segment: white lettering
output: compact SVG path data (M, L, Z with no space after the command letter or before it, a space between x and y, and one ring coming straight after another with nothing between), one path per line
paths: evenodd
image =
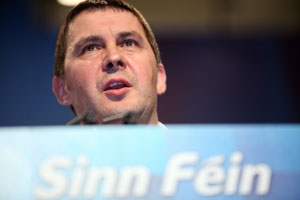
M83 184L86 176L86 167L88 166L89 162L88 158L84 156L82 156L78 158L78 168L74 170L74 171L71 177L71 181L70 192L69 191L70 196L74 198L78 198L81 196Z
M194 187L196 191L200 194L207 196L212 196L220 194L222 191L223 187L224 186L220 184L223 183L225 178L225 172L222 166L221 166L225 159L224 156L216 156L206 161L202 169L199 171L195 181L194 182Z
M139 166L141 167L127 167L123 169L122 169L119 182L117 189L117 196L122 198L127 197L130 195L130 190L133 183L134 181L133 194L137 197L142 197L146 195L149 189L151 176L150 172L147 168L143 167Z
M178 186L178 182L182 180L188 180L192 179L195 173L194 169L190 168L188 168L182 169L184 165L192 165L198 162L199 158L198 154L193 152L189 152L191 153L184 153L178 154L172 157L168 163L167 168L166 174L162 184L161 194L165 196L170 196L174 195Z
M234 152L236 153L232 154L230 161L231 161L231 164L228 169L226 181L224 190L224 194L228 195L232 195L236 194L237 191L239 178L241 169L240 165L243 160L243 154L240 152Z
M102 168L95 168L91 169L88 178L85 190L85 194L87 198L92 198L96 197L97 193L97 190L99 186L99 182L102 181L102 185L101 196L109 198L109 197L113 197L114 191L115 186L116 188L117 178L117 172L114 168L110 167L106 167Z
M269 192L271 181L271 175L272 173L270 167L264 164L260 164L255 166L253 165L246 165L243 170L242 176L241 178L240 191L239 191L241 195L248 195L251 193L253 184L254 182L254 178L257 177L257 184L256 193L259 195L265 195Z
M39 172L41 179L46 183L51 185L53 187L49 188L37 188L34 193L35 197L38 199L54 199L62 197L65 193L68 185L68 179L63 174L56 171L56 170L60 168L69 169L72 165L72 161L68 157L58 156L57 157L53 157L48 160L42 164L42 165Z
M115 167L89 167L90 161L86 156L80 156L75 163L69 157L55 156L45 161L41 166L39 172L40 177L44 184L36 188L34 191L35 198L41 200L46 200L48 199L55 200L63 198L70 199L79 199L96 198L99 192L102 198L129 198L131 195L138 198L145 197L150 190L151 176L151 171L147 168L143 166L123 167L119 173ZM242 166L244 155L240 152L234 152L231 156L228 164L228 168L223 166L226 158L222 155L209 158L203 162L197 170L195 165L198 163L200 156L194 152L188 152L174 155L167 164L165 175L162 181L160 193L162 196L169 197L175 195L180 183L184 181L190 181L193 185L196 193L203 196L213 196L221 194L228 195L249 195L255 189L255 195L266 195L270 191L272 174L271 168L265 164L258 164L256 165L250 164ZM73 163L75 166L72 170Z

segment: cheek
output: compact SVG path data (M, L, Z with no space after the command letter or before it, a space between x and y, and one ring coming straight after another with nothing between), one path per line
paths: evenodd
M88 86L92 85L92 80L95 80L95 73L94 73L86 67L82 67L85 65L73 65L72 67L66 68L66 75L67 79L69 82L69 89L72 90L82 90L86 88L88 88Z
M156 61L153 55L145 55L140 57L136 60L136 61L135 65L137 66L136 71L137 76L141 81L149 86L150 83L151 85L155 84L157 79L156 74L157 74ZM144 59L141 59L142 58Z

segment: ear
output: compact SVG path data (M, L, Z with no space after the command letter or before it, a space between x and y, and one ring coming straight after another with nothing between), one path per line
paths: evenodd
M67 88L66 85L65 80L61 77L55 76L53 79L53 91L55 94L59 103L66 106L72 105L72 101L71 100L70 95L66 88Z
M167 80L165 69L163 64L161 63L158 64L157 82L157 94L160 95L164 94L166 90L167 86L166 85L166 78Z

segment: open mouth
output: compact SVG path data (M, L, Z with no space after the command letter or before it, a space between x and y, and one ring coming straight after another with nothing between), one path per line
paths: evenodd
M131 87L131 85L126 81L122 79L117 79L119 80L111 80L106 83L104 87L104 91L113 90L118 90L124 88Z

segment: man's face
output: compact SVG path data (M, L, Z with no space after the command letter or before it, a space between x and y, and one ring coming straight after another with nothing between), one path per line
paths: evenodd
M80 114L88 110L94 110L101 120L111 115L129 112L135 113L140 120L139 123L157 123L157 94L161 94L165 92L166 88L166 77L164 68L162 64L157 64L154 54L139 21L132 13L123 10L107 8L93 11L85 11L78 15L69 26L65 64L65 79L55 77L53 83L53 87L60 103L64 105L73 105L77 114Z

